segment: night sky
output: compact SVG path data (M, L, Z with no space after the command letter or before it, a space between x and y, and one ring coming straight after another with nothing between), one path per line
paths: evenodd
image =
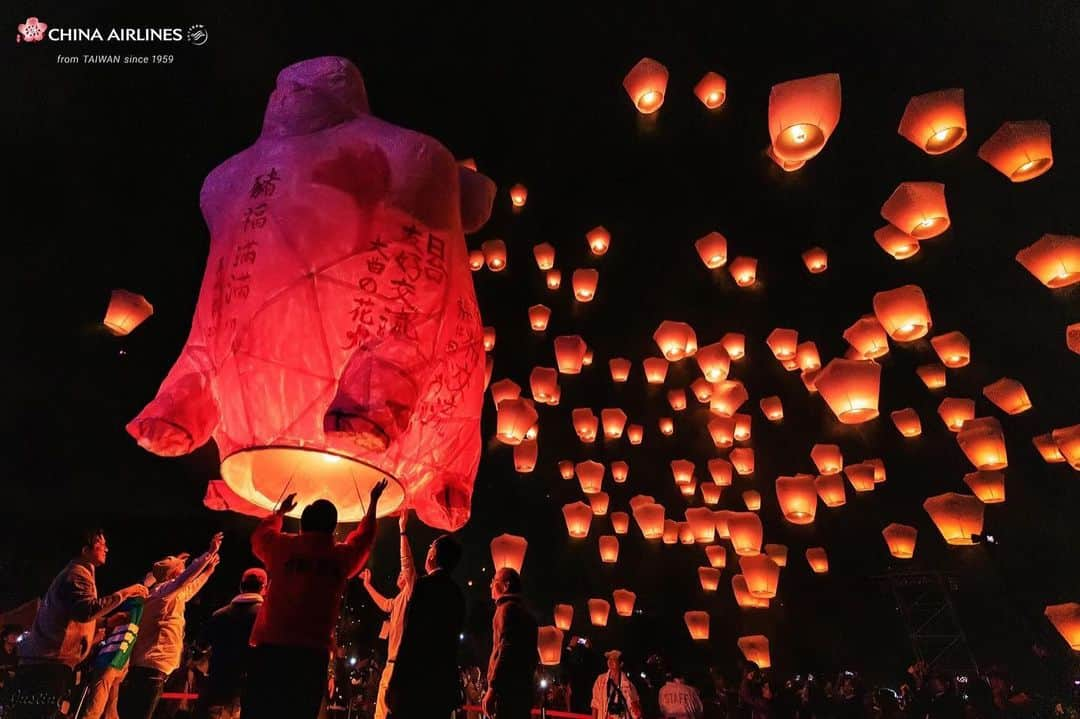
M7 159L6 312L3 500L0 504L0 610L40 594L72 551L75 529L104 525L113 551L98 580L103 591L131 583L161 554L200 550L215 529L227 530L222 564L195 614L226 601L247 562L251 519L205 511L200 499L218 464L213 443L185 458L163 460L139 449L122 427L153 395L187 335L209 243L197 196L208 170L255 141L276 73L290 63L324 54L349 57L363 73L374 115L435 136L458 157L471 157L500 187L491 221L468 245L501 236L510 248L506 272L474 274L485 325L497 327L494 379L509 377L526 388L532 366L554 366L553 337L581 333L597 358L579 377L561 377L561 406L541 409L540 462L532 475L516 474L509 448L495 443L493 403L485 401L485 445L459 579L472 579L469 650L487 652L489 538L504 531L527 536L526 594L544 624L555 601L575 603L575 630L640 660L652 649L733 666L739 634L765 632L781 669L864 667L885 674L903 671L912 653L883 576L893 570L944 571L955 575L960 622L978 661L1031 669L1033 640L1061 655L1066 648L1041 615L1045 604L1080 600L1078 475L1065 464L1044 464L1030 437L1080 421L1080 359L1064 346L1064 326L1080 319L1080 290L1048 290L1012 258L1045 233L1080 233L1080 85L1079 6L1073 2L928 3L880 2L862 13L804 3L651 3L641 11L602 2L542 10L532 2L463 10L396 3L286 9L248 2L138 11L107 3L79 7L43 0L8 13L9 31L30 13L56 25L206 25L209 43L174 47L174 64L142 67L57 65L57 44L5 45L4 155ZM703 428L708 412L691 398L672 439L659 436L656 418L670 414L664 393L699 376L691 360L672 367L664 390L645 385L639 360L658 353L650 335L664 318L690 322L703 345L732 330L748 335L748 358L732 368L749 390L757 471L725 492L720 507L742 509L741 489L762 491L766 539L792 549L774 608L751 616L736 609L726 569L717 595L701 592L694 567L706 564L702 548L647 544L633 525L616 567L600 564L595 540L610 524L600 517L585 541L568 540L560 508L582 497L577 484L558 478L558 459L630 462L627 485L604 484L618 510L639 492L654 495L676 516L687 506L671 482L670 459L704 462L717 454ZM847 427L774 360L763 340L774 327L794 327L828 359L844 353L843 330L870 309L874 292L917 283L928 296L936 334L959 329L972 340L972 363L948 374L948 388L930 393L913 369L936 358L926 338L882 357L881 417L867 424ZM943 396L974 398L978 416L998 416L1008 441L1007 502L986 509L986 528L997 544L948 549L920 505L928 495L967 490L960 478L972 468L935 412ZM774 83L826 72L841 74L842 120L823 152L800 172L786 175L764 156L768 92ZM889 481L799 527L783 522L772 491L775 476L814 471L808 452L815 442L839 442L847 460L883 457ZM893 261L873 241L881 205L901 181L944 181L953 228L906 262ZM930 158L895 132L910 96L953 86L965 89L969 138L954 152ZM1005 120L1047 119L1053 129L1054 168L1034 181L1014 185L975 155L979 146ZM621 407L647 430L644 444L578 442L568 416L578 407ZM639 117L621 86L623 75L643 55L662 61L671 73L665 102L655 119ZM757 286L737 289L726 270L710 272L699 262L692 241L713 229L727 236L730 254L759 258ZM100 324L112 287L145 293L156 314L128 338L114 338ZM618 587L636 590L642 614L592 631L583 602ZM982 397L981 388L1004 375L1023 381L1035 408L1013 418ZM899 567L886 550L879 531L890 522L914 523L920 530L916 559ZM708 69L727 76L729 98L721 111L706 112L691 90ZM542 241L556 245L564 289L548 293L530 251ZM388 591L397 568L394 530L386 520L374 564L377 580ZM576 266L600 269L598 298L585 306L572 301L568 277ZM685 609L710 610L712 642L692 648L681 619ZM922 437L902 440L887 413L911 405L923 419ZM612 232L612 248L602 259L589 257L583 233L600 223ZM539 336L527 327L526 308L540 301L554 309L550 330ZM816 544L829 549L830 575L812 576L801 554ZM829 251L828 272L809 275L799 254L814 244ZM612 385L606 361L617 355L635 360L629 384ZM785 402L783 423L766 423L756 401L775 393ZM512 214L506 188L518 181L529 187L528 205ZM434 532L416 527L414 547L420 553ZM64 53L104 51L67 44Z

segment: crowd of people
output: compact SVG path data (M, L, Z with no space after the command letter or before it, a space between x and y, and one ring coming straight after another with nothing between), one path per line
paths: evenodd
M486 669L458 666L459 639L465 620L465 596L450 575L461 558L461 547L451 535L438 536L427 549L422 568L416 568L408 536L408 511L399 516L400 569L395 596L383 596L373 585L366 565L374 543L377 505L386 481L373 487L367 514L343 542L336 541L337 509L327 500L314 501L301 512L299 534L283 532L284 517L297 507L294 495L285 498L278 510L258 524L251 537L252 552L264 565L243 571L237 594L190 637L185 630L185 609L219 567L222 533L214 534L202 555L174 554L155 562L140 582L99 597L95 571L105 563L109 552L104 533L96 529L81 537L76 554L52 581L30 628L5 627L0 645L0 718L11 719L74 717L85 719L146 719L187 716L202 719L313 719L327 714L335 680L349 683L348 716L360 719L429 719L433 717L524 719L537 710L571 712L596 719L1002 719L1025 717L1078 719L1078 694L1051 699L1017 689L1000 668L975 676L944 676L917 662L897 688L867 687L856 672L826 678L799 674L783 682L747 662L736 679L716 670L690 676L674 670L659 656L649 657L636 672L628 671L618 648L599 655L586 638L571 637L559 668L537 666L537 621L522 598L522 580L514 568L498 568L489 589L494 605L491 654ZM350 659L348 671L333 671L345 654L334 638L347 581L358 576L377 607L388 616L379 636L387 640L386 658ZM161 702L164 691L175 691L180 701Z

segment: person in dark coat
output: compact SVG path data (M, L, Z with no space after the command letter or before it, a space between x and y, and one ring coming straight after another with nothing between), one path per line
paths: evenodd
M493 625L493 647L488 670L488 688L483 699L484 713L494 719L528 719L533 702L533 690L532 681L537 662L537 622L525 607L521 597L522 583L518 571L504 566L496 572L491 583L491 594L496 603Z
M465 602L463 594L450 575L461 557L461 546L449 535L442 535L432 542L425 560L425 575L417 580L405 614L404 629L386 695L389 719L443 719L458 707L461 701L457 663L457 654L465 613Z
M203 703L207 708L208 719L234 719L240 715L240 700L246 679L252 629L262 605L267 582L267 574L262 568L250 568L243 573L240 584L241 593L232 599L228 604L214 612L204 628L204 639L210 648L208 681Z

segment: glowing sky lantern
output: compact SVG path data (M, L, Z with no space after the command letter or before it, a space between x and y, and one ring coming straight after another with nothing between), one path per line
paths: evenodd
M730 539L730 529L728 525L729 520L733 512L730 510L713 510L713 518L716 525L716 537L720 539Z
M747 511L745 512L731 512L727 517L727 527L734 551L741 556L753 556L760 552L763 536L763 529L761 521L757 514L753 512Z
M713 391L710 401L710 408L712 412L725 416L732 416L750 396L743 383L737 380L724 380L713 385Z
M690 545L695 543L695 536L689 522L680 522L678 525L678 534L680 543L686 545ZM681 488L685 495L685 484Z
M1073 651L1080 652L1080 603L1071 602L1062 604L1047 606L1044 611L1045 615Z
M498 406L497 421L497 437L503 444L514 445L520 444L525 438L527 432L537 421L538 415L532 402L526 399L508 399L501 400Z
M545 271L553 269L556 255L556 249L549 243L539 243L533 247L533 254L539 269Z
M553 613L555 626L564 631L569 631L574 613L573 606L568 604L556 604Z
M816 379L821 370L819 369L806 370L800 371L800 378L808 392L812 394L817 393L816 383Z
M538 626L537 633L537 647L540 663L545 666L557 666L561 661L564 635L562 630L556 626Z
M722 488L714 483L704 482L699 486L702 497L702 501L707 505L714 506L721 500Z
M719 545L709 545L704 548L706 556L712 568L720 570L726 566L726 548Z
M711 566L709 567L698 567L697 570L700 584L703 590L707 592L714 592L718 590L721 574L721 570Z
M625 412L618 408L606 408L601 411L601 421L605 438L612 439L616 439L622 436L627 420Z
M690 384L689 388L697 400L702 403L708 404L711 398L712 392L712 385L702 377L698 377Z
M554 395L559 381L557 379L558 374L554 368L542 367L535 367L530 374L530 386L533 398L537 402L547 404Z
M1060 288L1080 282L1080 236L1044 234L1040 239L1031 245L1020 250L1016 255L1016 260L1043 284L1050 288Z
M777 155L774 147L770 145L765 148L765 155L770 159L785 172L795 172L803 168L806 164L806 160L787 160Z
M587 349L586 344L580 336L576 335L555 337L554 348L556 359L560 373L569 374L579 374L582 368L584 356Z
M595 441L600 422L591 409L585 408L574 408L571 413L571 417L572 423L579 438L582 442L591 443Z
M707 268L716 269L725 265L727 261L727 239L718 232L711 232L695 241L695 247L700 258Z
M651 357L643 360L643 367L646 377L648 384L662 384L666 377L668 369L668 362L665 358Z
M490 548L494 570L506 567L511 568L518 572L521 572L528 544L527 540L523 537L504 533L492 539L490 544Z
M662 540L664 544L673 545L679 543L679 537L680 527L679 523L672 519L665 519Z
M909 438L918 436L922 433L921 421L916 411L911 408L905 408L899 410L893 411L890 416L895 426L902 436Z
M533 331L542 332L547 329L551 314L551 309L542 304L538 304L530 307L528 311L529 322L530 326Z
M776 359L782 361L795 359L798 340L798 334L796 330L780 328L775 328L767 338L766 342Z
M821 359L816 344L812 341L805 341L797 345L796 350L795 360L800 370L806 371L819 369L821 366Z
M769 599L755 597L751 594L748 588L745 577L741 574L737 574L732 577L732 589L738 606L742 609L748 609L769 608Z
M859 493L873 491L875 487L874 474L874 465L864 462L846 466L844 469L844 473L854 490Z
M616 535L624 535L628 533L630 517L628 513L620 511L615 512L611 512L609 516L611 521L612 527Z
M597 493L601 491L605 469L603 464L592 460L586 460L575 464L575 471L583 493L587 495Z
M494 327L488 326L482 327L482 342L484 350L488 352L492 351L494 349L496 341L496 331Z
M843 466L843 457L839 446L834 444L815 444L810 453L811 458L820 473L824 475L831 475L839 473Z
M639 445L643 442L644 428L641 424L630 424L626 430L628 441L633 445Z
M930 342L932 346L944 365L949 368L957 368L965 366L970 363L970 342L962 332L954 331L931 338Z
M881 249L897 260L906 260L919 252L920 246L919 240L890 224L875 231L874 238Z
M688 499L694 497L697 486L697 480L692 480L691 482L678 485L679 490L682 495Z
M881 531L891 555L898 559L911 559L914 554L917 537L917 529L912 526L896 523L891 523Z
M636 63L623 80L623 86L638 111L642 114L648 115L657 111L663 103L668 80L668 70L664 65L648 57L644 57Z
M974 496L955 493L947 493L930 497L922 505L948 544L955 545L972 545L976 543L975 537L982 534L983 528L984 503Z
M986 504L1005 502L1005 476L1003 472L997 471L986 471L980 470L975 472L965 474L963 479L976 497Z
M881 208L881 215L900 230L918 240L923 240L938 236L947 230L950 225L950 220L946 203L944 184L931 182L906 182L900 184Z
M120 289L114 289L111 294L110 301L103 322L106 328L113 334L119 336L125 336L153 314L153 306L141 295Z
M562 479L567 480L573 479L575 475L574 464L571 460L560 460L557 465Z
M653 334L653 339L666 359L672 363L695 354L698 349L696 334L691 326L686 323L664 320Z
M888 339L888 334L874 315L867 315L858 320L844 331L843 337L860 357L866 359L873 359L884 355L889 352Z
M515 470L520 473L529 473L534 471L536 465L538 453L538 445L535 439L528 439L513 447L513 455Z
M556 269L551 269L546 272L545 279L546 287L550 290L556 290L560 288L562 275L560 270Z
M1067 326L1066 329L1066 346L1073 352L1080 355L1080 321Z
M822 247L814 246L804 251L801 256L805 265L810 273L815 274L822 273L827 269L828 259L826 251Z
M595 626L606 626L607 624L610 611L610 604L605 600L597 598L589 598L587 604L591 624Z
M598 542L598 547L602 562L607 563L616 563L619 555L619 542L617 537L613 535L604 535L599 537Z
M975 405L974 400L963 398L945 398L938 407L938 414L949 429L954 432L959 432L966 421L974 419L975 411Z
M761 494L755 490L744 490L741 495L745 506L748 511L758 511L761 507Z
M583 303L590 302L595 298L599 277L599 272L594 269L578 269L574 271L572 278L572 284L574 295L576 300Z
M501 402L506 399L518 399L521 394L521 387L516 383L509 379L502 379L490 385L491 396L497 409Z
M679 388L669 390L667 394L667 399L673 411L682 411L686 409L687 403L685 390Z
M721 338L720 343L730 360L737 360L742 359L745 355L745 337L742 333L728 332Z
M688 508L685 512L686 521L688 522L693 533L695 542L703 544L708 544L714 541L715 533L715 523L712 510L705 508Z
M742 476L753 474L755 465L754 450L750 447L740 447L732 450L729 455L729 459L738 474Z
M610 468L613 478L616 483L624 483L627 479L629 470L629 466L627 462L621 460L611 461Z
M879 458L864 459L864 463L870 464L874 469L874 480L875 484L885 482L887 477L884 462Z
M958 444L971 463L979 470L998 470L1008 467L1004 436L1000 422L994 416L966 420L957 434Z
M672 417L662 417L658 419L658 428L662 435L671 436L674 434L674 423Z
M717 342L702 347L695 353L695 359L705 380L711 383L721 382L727 378L730 367L730 359L727 352L722 343Z
M582 502L578 501L563 506L563 513L569 536L576 539L585 538L588 534L592 519L594 515L590 506Z
M912 97L907 104L898 128L898 133L929 155L938 155L950 151L963 142L967 136L966 117L964 103L964 91L960 87L927 93Z
M752 595L759 598L770 599L776 596L780 574L780 567L767 555L759 553L752 555L740 556L739 561L740 570L745 579L748 589Z
M592 254L598 256L604 255L609 249L611 240L611 236L607 229L602 226L598 226L586 233L585 238L588 246Z
M504 241L500 239L491 239L482 243L481 248L486 265L492 272L499 272L506 268L507 262L507 250Z
M1004 377L982 388L983 394L1000 409L1010 415L1016 415L1031 409L1032 403L1023 385L1019 381Z
M837 358L830 361L814 380L817 390L841 423L846 424L858 424L874 419L879 415L878 408L881 366L872 360L850 360Z
M774 153L781 158L790 161L803 161L811 159L820 152L836 127L840 118L841 100L840 76L836 74L824 74L780 83L773 86L769 95L768 116L769 132Z
M729 270L737 285L741 287L747 287L753 285L756 281L757 259L752 257L738 256L730 263ZM737 359L733 354L731 359Z
M932 325L928 304L922 291L917 285L906 285L895 289L876 293L873 299L874 312L879 322L892 339L902 342L909 342L925 336Z
M634 518L638 525L644 538L650 540L662 538L664 529L665 511L663 505L655 503L646 503L635 507L633 511Z
M670 462L671 471L676 484L686 484L692 481L695 469L694 463L688 460L682 459L675 459Z
M782 421L784 416L782 403L779 397L774 395L767 397L761 399L759 403L762 412L770 421L777 422Z
M711 438L715 446L719 448L724 448L732 446L734 441L734 435L735 421L733 417L715 416L708 421L707 428Z
M735 413L733 416L735 423L734 437L736 441L745 442L751 438L752 424L752 419L750 415L742 413Z
M842 506L846 503L846 492L844 482L843 475L839 474L833 474L829 475L820 475L814 479L815 488L824 505L830 508Z
M1059 450L1073 469L1080 470L1080 424L1070 426L1052 430L1051 437L1057 445Z
M1061 463L1067 461L1061 452L1053 438L1051 432L1031 438L1038 452L1047 463Z
M707 612L693 610L684 612L684 620L690 635L693 640L701 641L708 640L710 634L709 629L710 616Z
M826 550L822 547L811 547L806 550L805 555L808 563L812 570L816 574L824 574L828 573L829 565Z
M632 364L630 360L623 358L611 358L609 361L609 369L613 381L621 383L627 381L631 368Z
M509 189L509 193L512 205L515 208L521 208L525 206L528 194L527 188L523 185L519 183L514 185Z
M478 271L484 267L485 263L485 259L483 251L480 249L475 249L470 251L469 250L467 262L469 269L474 272Z
M633 615L637 595L633 592L625 589L615 589L612 594L617 615L623 617L628 617Z
M732 485L733 467L730 462L722 458L713 458L708 461L707 467L714 484L721 487Z
M722 106L726 100L727 84L725 77L709 70L694 87L694 93L707 109L713 110Z
M818 496L813 477L809 475L800 474L795 476L782 476L777 478L775 482L776 497L781 510L786 520L794 524L811 524L815 519Z
M601 491L594 494L587 495L590 506L595 516L606 516L610 503L610 496L606 493Z
M1050 124L1044 121L1015 121L1002 124L998 129L978 150L978 156L1014 182L1024 182L1035 178L1047 172L1053 164Z
M924 383L928 389L939 389L946 386L946 375L944 366L939 364L927 364L916 367L916 373Z

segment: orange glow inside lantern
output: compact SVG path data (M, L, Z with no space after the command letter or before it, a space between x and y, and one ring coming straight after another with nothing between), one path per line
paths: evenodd
M878 408L881 366L872 360L850 360L837 358L832 360L816 377L814 381L817 390L841 423L846 424L858 424L874 419L879 415Z
M548 326L551 314L551 309L541 304L530 306L528 313L530 326L533 331L542 332L546 330Z
M767 608L769 607L770 600L753 596L749 591L745 577L741 574L733 575L732 582L732 587L736 602L739 607L744 609Z
M708 421L707 428L714 445L719 448L724 448L732 446L734 441L735 420L734 417L715 416Z
M664 524L662 540L664 544L673 545L678 543L679 539L680 526L679 523L672 519L665 519Z
M1050 124L1044 121L1021 121L1019 122L1006 122L978 149L978 156L1014 182L1024 182L1035 178L1047 172L1053 164Z
M712 393L712 386L708 381L703 378L699 377L692 382L689 388L699 402L707 404L710 401Z
M993 403L1003 411L1010 415L1016 415L1031 409L1032 403L1023 385L1019 382L1010 378L1004 377L982 388L983 394Z
M744 490L741 495L745 506L748 511L756 511L760 510L761 504L761 494L755 490Z
M741 287L747 287L753 285L756 280L757 258L741 256L736 258L730 263L729 270L737 285ZM737 358L731 354L733 359Z
M916 367L916 373L924 383L928 389L939 389L946 386L946 375L944 366L939 364L927 364Z
M730 486L732 482L733 466L726 460L722 458L713 458L708 461L708 470L714 483L719 487Z
M571 538L579 539L587 536L590 528L593 515L592 509L587 505L579 501L564 505L563 510L564 519L567 526L568 533Z
M630 424L626 431L629 442L633 445L640 445L643 440L644 427L639 424Z
M606 408L601 411L601 421L605 437L611 439L616 439L622 436L627 420L625 412L618 408Z
M674 362L695 354L698 348L696 334L688 323L664 320L653 334L653 338L666 360Z
M694 496L697 486L696 480L693 480L689 483L677 485L681 494L685 497L690 498Z
M662 384L665 380L668 369L668 361L661 357L651 357L643 360L643 367L646 377L648 384Z
M1080 236L1045 234L1033 244L1020 250L1014 258L1043 284L1050 288L1060 288L1080 282Z
M817 155L822 149L834 130L839 120L841 104L840 78L838 74L825 74L783 82L773 86L770 93L768 109L768 122L772 148L776 156L789 161L806 161Z
M976 496L946 493L926 499L923 506L948 544L953 545L972 545L977 542L972 538L983 533L984 504Z
M1005 502L1005 476L1003 472L997 471L985 471L981 470L963 475L963 479L975 496L985 504Z
M587 601L591 624L595 626L606 626L607 624L610 611L610 604L605 600L597 598L592 598Z
M961 449L973 465L980 470L1000 470L1008 466L1003 430L999 421L994 417L984 417L965 421L957 435L957 441Z
M575 475L574 464L571 460L562 460L558 462L558 468L562 479L567 480L573 479L574 475Z
M890 224L875 231L874 239L881 248L895 259L900 260L908 259L918 253L920 248L920 241Z
M723 569L726 565L726 548L719 545L710 545L705 547L705 553L711 567L718 569Z
M575 471L577 476L583 493L587 495L597 493L601 491L603 478L605 469L603 464L592 460L586 460L575 464Z
M1080 470L1080 424L1052 430L1051 435L1060 452L1073 469Z
M874 474L874 465L865 462L851 465L844 468L844 472L848 480L856 492L866 492L873 491L875 487Z
M673 389L668 391L667 398L672 410L677 412L685 410L687 405L685 390L681 389Z
M535 439L528 439L513 447L513 455L515 470L520 473L529 473L534 471L536 465L538 453L538 446Z
M750 397L743 383L737 380L724 380L713 385L713 391L710 400L710 410L722 416L733 416L740 407Z
M556 255L556 249L549 243L539 243L533 247L533 254L539 269L545 271L553 269Z
M718 568L711 567L698 567L697 571L702 589L707 592L714 592L718 590L721 572Z
M764 635L739 636L737 643L746 660L753 663L760 669L766 669L771 667L768 639Z
M881 208L881 216L900 230L918 240L923 240L938 236L947 230L950 225L950 220L946 203L944 184L931 182L905 182L900 184Z
M740 447L732 450L729 455L729 459L738 474L742 476L753 474L755 465L754 449L750 447Z
M589 408L575 408L571 413L572 423L579 438L582 442L591 443L595 441L597 431L599 427L599 420Z
M820 473L824 475L831 475L839 473L843 466L843 457L839 446L834 444L815 444L810 453L811 458Z
M485 264L485 259L484 252L480 249L470 250L468 257L468 264L471 271L477 271L483 268Z
M938 414L950 430L958 433L966 422L975 418L975 404L973 400L964 398L945 398L938 407Z
M626 512L610 512L610 518L613 530L616 535L623 535L628 534L630 517Z
M769 396L761 399L759 404L762 412L768 420L775 422L780 422L784 417L782 402L778 396Z
M887 354L889 350L887 333L878 321L872 314L861 318L845 330L843 337L849 344L859 357L866 359L873 359Z
M819 353L815 343L812 341L806 341L797 345L795 358L799 369L805 371L815 370L821 368L821 362Z
M806 550L805 555L808 563L814 573L819 574L824 574L828 573L829 567L826 550L822 547L811 547Z
M709 70L694 87L694 94L708 110L716 109L722 106L726 99L727 86L725 77Z
M828 261L826 252L823 248L815 246L810 248L802 253L802 259L809 272L816 274L824 272L827 268Z
M939 155L953 149L963 142L967 135L963 88L954 88L924 94L912 97L907 104L898 128L897 132L929 155Z
M634 606L636 602L636 594L631 591L623 589L617 589L612 592L617 616L628 617L633 615Z
M719 502L722 492L722 488L714 483L705 483L699 484L703 502L707 505L714 506Z
M846 503L846 492L842 475L837 473L836 474L820 475L814 480L814 484L819 497L826 506L832 508L842 506Z
M695 359L705 380L711 383L721 382L727 378L730 367L730 359L727 352L722 343L717 342L701 348L695 353Z
M549 403L555 394L558 382L557 378L558 374L554 368L544 367L535 367L530 374L530 388L535 401L545 404Z
M739 360L745 356L745 336L741 333L727 333L721 338L720 343L731 360Z
M911 559L914 554L917 537L917 529L912 526L895 523L891 523L883 529L882 533L890 553L894 557L900 559Z
M506 246L503 240L499 239L491 239L482 243L481 248L485 262L490 271L497 272L501 271L506 268L507 260L507 253Z
M663 505L650 502L651 503L642 504L634 508L634 517L645 539L659 539L663 535L664 529L664 518L665 511Z
M1032 438L1033 444L1044 460L1048 463L1061 463L1067 461L1064 457L1050 433L1040 435Z
M732 512L728 515L727 522L729 536L736 554L743 556L751 556L756 555L760 552L763 536L763 528L760 518L755 512Z
M520 208L525 206L528 193L527 188L519 183L512 186L509 191L511 201L514 208Z
M925 336L933 324L925 296L920 288L914 285L906 285L896 289L876 293L873 298L873 306L875 315L889 336L898 342L909 342Z
M678 459L670 461L670 467L676 484L685 484L692 481L695 467L694 463L684 459Z
M745 579L748 589L752 595L759 598L770 599L776 596L781 568L767 555L759 553L754 555L740 556L739 563L741 572Z
M553 613L555 626L564 631L569 631L571 626L574 612L572 605L566 604L556 604Z
M549 290L556 290L560 288L561 284L561 271L557 269L551 269L546 272L545 281L546 285Z
M1073 651L1080 652L1080 603L1071 602L1062 604L1047 606L1044 611L1045 615Z
M705 508L691 508L686 510L685 515L687 521L693 534L695 542L704 544L708 544L714 541L715 535L715 522L712 510ZM712 485L714 488L719 489L716 485Z
M141 295L120 289L113 289L103 322L105 326L113 335L122 336L127 335L153 314L153 306Z
M621 358L613 358L609 360L609 368L613 381L621 383L627 381L631 368L632 364L629 359Z
M507 398L499 402L497 416L497 437L502 443L510 445L517 445L524 441L528 431L537 421L538 415L533 405L529 400L518 398Z
M650 58L646 57L638 61L625 77L623 81L623 86L638 111L642 114L650 114L656 112L663 103L668 80L668 70L664 65Z
M716 269L725 265L727 261L727 242L725 237L717 232L711 232L695 241L695 247L701 260L708 269Z
M752 422L751 416L747 414L735 413L733 416L735 423L734 437L736 441L744 442L751 438Z
M815 519L818 496L813 477L801 474L794 476L782 476L777 478L775 482L775 488L778 504L786 520L794 524L804 525L812 523Z
M793 360L796 355L798 340L798 335L797 331L791 329L777 328L771 332L766 341L775 358L780 361Z
M605 563L617 563L619 552L619 542L617 537L613 535L604 535L599 538L598 543L601 561Z
M492 539L490 544L490 548L494 569L510 568L520 573L523 565L528 543L523 537L504 533Z
M604 255L610 247L611 237L610 233L602 226L597 226L585 234L586 241L592 254L598 256Z
M670 436L674 434L674 424L672 418L668 417L661 417L658 421L658 426L661 433L666 436Z
M494 349L496 340L496 331L494 327L482 327L482 344L485 351L489 352Z
M594 357L594 353L591 348L587 348L585 354L583 358L583 367L587 367L592 365Z
M629 467L626 461L617 460L610 463L610 467L613 478L616 483L624 483L627 479Z
M583 339L577 335L555 337L554 350L559 372L566 374L580 374L587 347Z
M964 334L958 331L954 331L931 338L930 343L944 365L949 368L960 368L970 363L970 342Z
M693 640L708 640L709 636L709 628L710 618L708 613L704 611L688 611L684 613L684 620L690 635Z
M563 631L555 626L540 626L537 631L537 646L540 663L545 666L556 666L560 663L563 644Z
M788 549L786 545L772 543L764 545L764 553L777 564L781 568L785 567L787 563Z
M893 411L890 416L895 426L902 436L909 438L918 436L922 433L921 421L915 410L911 408L905 408L899 410Z
M607 514L610 502L610 496L606 493L601 491L596 493L587 495L594 516L604 516Z

